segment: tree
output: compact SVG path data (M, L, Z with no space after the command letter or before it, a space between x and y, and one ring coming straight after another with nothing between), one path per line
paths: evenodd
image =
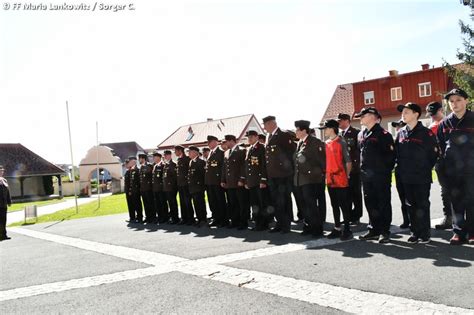
M466 91L468 95L474 99L474 43L473 45L474 37L474 31L472 27L461 20L459 20L460 29L463 36L463 52L458 48L456 56L460 62L458 65L451 65L445 61L443 64L448 74L453 80L458 87ZM474 20L474 9L471 7L471 15L470 13L471 20Z

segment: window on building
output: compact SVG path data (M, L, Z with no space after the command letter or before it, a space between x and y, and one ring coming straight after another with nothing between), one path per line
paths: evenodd
M364 92L364 104L367 105L374 104L375 102L374 95L374 91L366 91L368 92Z
M402 88L400 87L394 87L396 88L391 88L391 100L393 101L397 101L402 100Z
M431 82L427 82L418 84L419 86L419 96L422 97L426 97L431 96Z

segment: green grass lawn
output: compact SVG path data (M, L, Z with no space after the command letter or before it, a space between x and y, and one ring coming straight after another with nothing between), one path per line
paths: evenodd
M123 213L128 212L125 195L123 194L119 194L110 196L101 198L101 205L100 209L97 209L98 203L95 201L79 206L79 211L77 215L75 207L70 208L56 212L51 214L39 216L37 223L52 222L76 219L90 217L107 215ZM11 226L18 226L25 224L22 222L18 222L10 225ZM31 222L27 222L26 224L31 224Z
M66 197L63 199L53 199L49 200L35 201L19 203L15 203L10 207L8 207L8 212L18 211L23 210L24 207L30 205L36 205L39 207L47 205L49 205L64 202L65 199L74 198L72 197Z

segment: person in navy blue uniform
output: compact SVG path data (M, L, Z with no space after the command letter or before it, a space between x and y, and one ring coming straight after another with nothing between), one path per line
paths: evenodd
M255 222L255 227L251 230L258 231L268 230L269 226L269 218L270 216L268 212L269 196L267 181L265 157L265 146L258 141L258 133L253 130L249 130L246 134L248 141L248 145L242 179L246 188L249 192L249 197L253 215L252 216Z
M436 137L431 130L427 128L419 121L422 111L420 106L410 102L404 105L400 105L396 108L401 113L403 122L406 124L397 134L395 142L396 160L400 179L402 183L405 194L405 200L411 224L410 227L411 235L408 239L408 243L430 243L430 203L429 199L432 180L432 170L439 156L439 151Z
M303 120L299 120L294 122L296 129L296 135L299 140L295 154L294 187L301 197L301 205L302 215L304 219L302 235L306 235L310 234L317 238L323 236L323 223L322 218L316 197L318 190L323 183L326 157L325 156L325 144L317 138L310 135L310 121Z
M172 159L172 153L169 149L164 151L163 180L163 190L166 195L166 200L168 205L169 211L169 224L177 224L180 222L179 219L178 206L176 197L178 189L177 186L177 182L176 163Z
M405 200L406 200L404 188L400 176L400 172L398 162L395 167L395 175L396 187L397 191L400 201L401 205L401 209L403 220L402 224L399 227L402 229L408 229L410 226L410 220L407 206ZM395 137L400 129L406 125L401 118L399 121L395 121L391 122L391 125L396 131Z
M292 139L291 135L287 132L280 129L277 124L275 116L268 116L263 118L264 128L267 132L266 151L266 159L268 182L271 198L271 203L275 210L275 216L277 220L276 226L269 232L274 233L278 232L282 233L289 233L293 216L291 204L291 195L294 171L294 167L293 156L296 150L296 146Z
M154 162L152 170L152 187L154 199L155 208L157 219L159 224L166 223L169 219L169 214L168 205L166 199L166 194L163 189L163 170L164 164L162 160L162 156L159 152L155 152L153 155Z
M127 206L129 214L129 219L125 221L131 223L135 222L135 213L132 208L130 201L130 197L128 193L130 186L130 162L128 158L126 158L123 165L125 167L124 180L124 191L125 193Z
M444 162L445 173L447 177L448 189L451 199L453 214L453 230L454 234L450 241L451 245L459 245L467 242L474 245L474 131L474 113L467 109L468 101L468 96L466 92L460 89L454 89L445 95L445 97L452 111L439 125L437 134Z
M194 214L194 210L192 204L191 196L189 191L188 180L188 174L190 158L185 154L183 146L179 145L174 147L175 151L175 155L177 156L176 168L178 190L180 202L181 218L180 224L192 225L195 223Z
M368 232L358 238L364 240L378 239L378 243L388 243L390 240L390 227L392 219L391 194L391 176L395 161L394 142L391 134L381 127L379 122L382 118L376 108L372 107L366 107L354 116L361 119L361 124L365 126L365 130L359 133L359 142L361 153L361 178L363 186L364 199L369 218Z
M348 148L351 159L352 166L349 179L349 197L351 204L351 224L356 225L360 223L360 218L362 217L363 213L362 195L360 173L360 151L358 143L358 135L360 130L351 126L351 117L349 114L339 113L337 119L339 124L340 134L344 139L348 146Z
M246 151L238 146L234 135L226 135L225 138L228 149L224 155L224 160L221 183L222 187L228 190L227 191L229 208L229 216L231 220L231 224L227 227L232 228L236 228L240 230L244 230L248 228L248 221L250 214L250 210L248 200L248 192L245 188L242 178L244 170Z
M197 219L196 226L200 227L207 226L207 216L205 198L205 168L206 162L199 157L199 148L190 145L189 150L189 154L190 160L188 174L188 185L196 215Z
M225 193L224 189L221 186L221 181L224 157L224 151L219 148L219 143L218 138L212 135L208 135L207 140L210 151L209 155L206 161L205 174L205 183L207 191L208 202L212 215L212 221L208 223L211 226L222 227L228 225L228 220L226 211L227 207Z

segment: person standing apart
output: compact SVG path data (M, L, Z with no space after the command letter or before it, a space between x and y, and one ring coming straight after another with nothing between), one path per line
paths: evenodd
M7 235L6 227L7 217L7 210L10 205L11 207L11 199L8 182L3 176L5 172L4 166L0 165L0 241L12 239Z

